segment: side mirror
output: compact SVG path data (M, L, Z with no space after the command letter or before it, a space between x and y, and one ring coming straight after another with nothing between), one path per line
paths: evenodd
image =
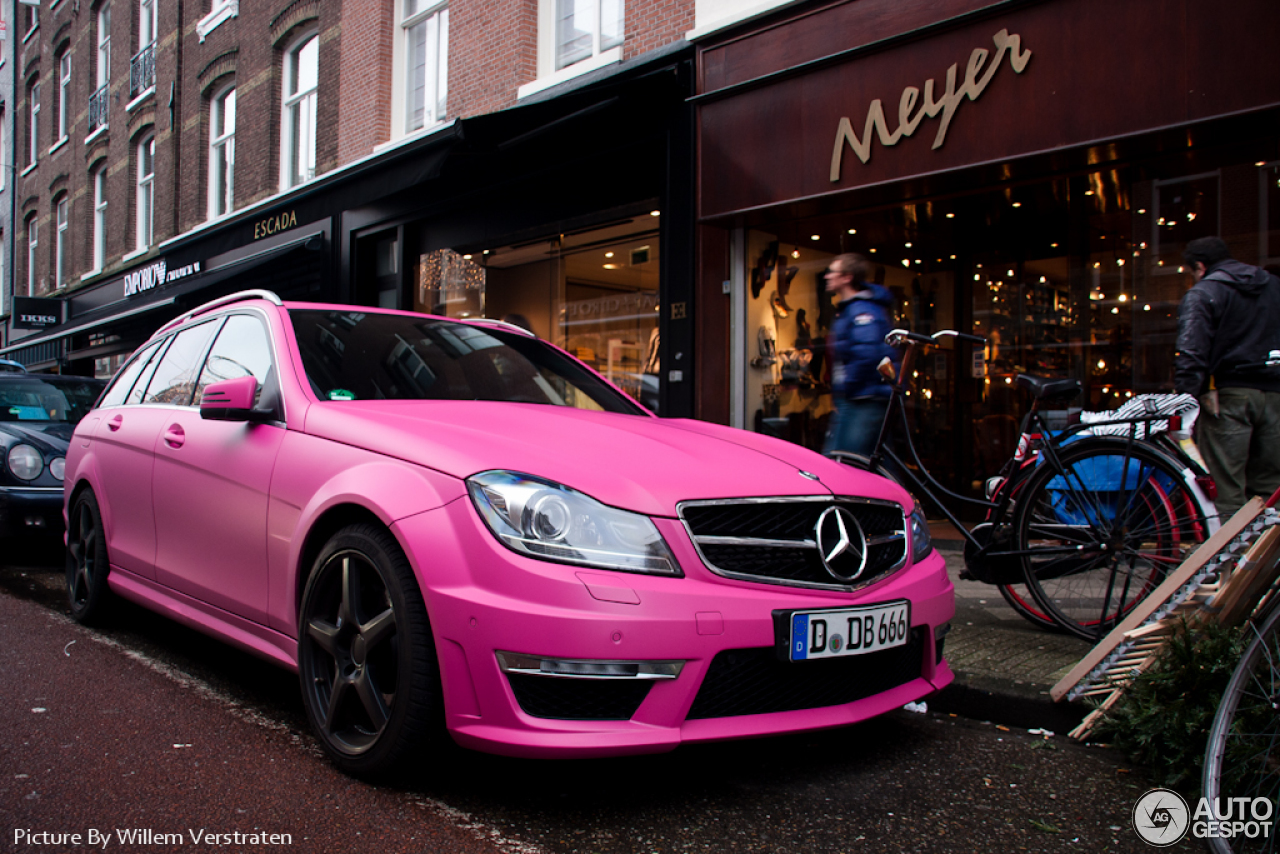
M256 412L253 408L254 399L259 384L253 376L244 376L212 383L205 388L200 405L201 418L209 420L244 421L257 421L263 419L264 413Z

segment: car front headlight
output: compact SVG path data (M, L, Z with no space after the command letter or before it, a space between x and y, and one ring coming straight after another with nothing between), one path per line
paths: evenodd
M64 481L66 461L64 457L56 457L50 462L49 467L50 472L54 478L60 482Z
M927 556L932 549L931 533L928 524L927 518L920 503L917 501L911 515L911 526L913 562L917 562Z
M16 444L9 451L7 457L7 463L11 472L21 480L30 481L35 479L43 469L43 458L38 450L28 444Z
M607 506L580 492L554 482L510 471L489 471L472 476L467 482L470 497L489 528L503 544L514 551L534 558L606 569L655 574L680 575L680 569L652 520L645 516Z

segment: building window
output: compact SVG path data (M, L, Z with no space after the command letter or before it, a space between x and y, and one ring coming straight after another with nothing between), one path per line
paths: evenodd
M234 172L235 152L236 88L228 88L213 99L210 108L210 121L209 214L211 218L226 214L234 209Z
M136 154L137 159L136 206L137 250L143 250L150 246L153 240L154 188L154 164L155 142L154 136L149 135L139 144Z
M402 24L405 52L405 84L406 98L405 131L410 132L442 121L446 115L448 48L448 8L430 0L402 0L403 19Z
M88 130L90 134L107 125L108 92L110 76L110 59L111 53L110 30L110 4L104 3L99 9L96 16L97 36L96 67L96 86L90 97L88 113Z
M57 140L67 139L71 118L68 98L70 94L71 80L71 58L70 49L66 48L59 58L59 77L57 115Z
M38 26L38 6L32 5L22 4L23 30L24 38L28 37Z
M64 288L67 283L66 275L67 271L66 258L67 254L68 204L67 198L64 194L56 203L56 223L54 267L55 271L55 288Z
M107 172L105 162L92 176L94 199L93 239L93 258L92 265L95 272L101 270L105 264L106 247L107 207L106 178Z
M29 219L27 223L28 252L27 265L27 296L33 296L37 295L37 278L38 230L38 221L37 216L33 214Z
M555 61L555 69L559 70L622 44L624 28L624 6L622 0L556 0Z
M28 164L33 165L37 163L39 142L38 131L38 124L40 109L40 88L38 80L33 79L28 88L29 120L29 151Z
M137 97L155 86L155 42L157 31L157 0L140 0L139 6L138 51L131 60L130 75L130 99Z
M0 106L0 152L8 152L7 146L6 121L7 115L3 106ZM0 191L4 190L6 185L6 176L9 168L4 164L0 164ZM3 278L0 278L0 290L3 290Z
M316 110L318 98L318 68L319 38L315 33L299 42L285 54L284 69L281 169L281 189L287 189L314 178L316 162Z

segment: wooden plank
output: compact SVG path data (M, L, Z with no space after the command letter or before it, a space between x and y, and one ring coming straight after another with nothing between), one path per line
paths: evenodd
M1280 526L1273 526L1266 531L1249 549L1228 578L1217 595L1202 609L1202 613L1227 626L1235 626L1251 613L1266 589L1275 580L1280 564L1276 559L1280 551Z
M1051 697L1059 702L1079 682L1090 674L1125 638L1126 634L1138 628L1202 568L1231 543L1234 538L1247 528L1262 511L1264 500L1256 496L1246 504L1213 535L1185 560L1146 598L1137 604L1128 616L1105 637L1065 676L1050 690Z

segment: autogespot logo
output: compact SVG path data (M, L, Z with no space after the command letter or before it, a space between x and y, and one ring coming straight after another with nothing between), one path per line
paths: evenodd
M1135 804L1132 814L1132 824L1135 831L1144 842L1157 847L1171 846L1185 838L1189 829L1190 815L1187 803L1179 794L1168 789L1156 788L1145 793Z

